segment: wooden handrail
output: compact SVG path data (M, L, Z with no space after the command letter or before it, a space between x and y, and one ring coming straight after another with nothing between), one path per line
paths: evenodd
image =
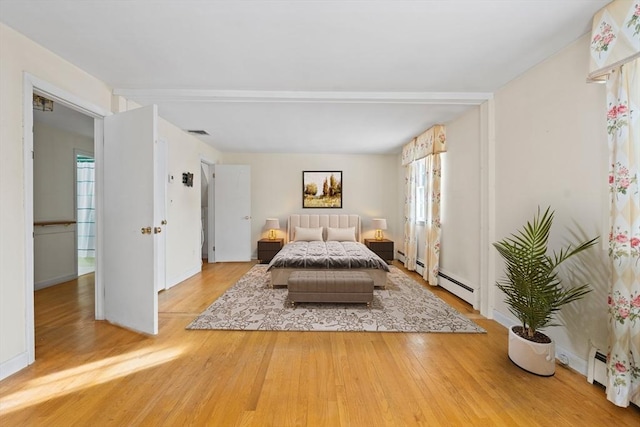
M76 220L56 220L52 221L40 221L34 222L34 226L52 226L59 225L70 226L68 225L76 224Z

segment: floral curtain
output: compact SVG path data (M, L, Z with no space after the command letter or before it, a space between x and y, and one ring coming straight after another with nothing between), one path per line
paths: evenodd
M441 187L441 153L436 153L426 158L427 190L425 194L426 199L427 218L425 226L426 237L425 244L425 266L423 274L423 278L432 286L436 286L439 269L440 237L441 236L440 217Z
M612 265L612 278L608 297L609 321L609 345L607 363L608 373L607 398L618 406L628 406L630 401L640 406L640 190L638 180L640 163L640 58L619 67L609 75L607 83L607 128L611 169L609 179L611 199L611 230L609 238L609 252Z
M404 242L405 266L408 270L412 271L416 270L417 250L416 219L416 202L415 198L416 184L416 169L415 162L412 161L405 166L405 193L404 216Z
M405 267L410 270L415 270L417 265L418 243L416 232L416 184L418 180L416 162L421 161L425 162L426 183L425 202L427 217L425 228L425 268L422 276L432 285L436 286L439 267L440 237L441 160L439 154L446 151L445 125L435 125L415 138L403 147L402 156L402 164L405 168L405 201L404 212L405 216L404 239Z
M595 14L593 19L590 51L589 80L594 81L606 81L611 70L640 57L640 0L614 0Z
M415 156L416 138L414 138L411 142L407 143L403 148L402 153L402 158L401 163L404 167L414 161L416 157Z

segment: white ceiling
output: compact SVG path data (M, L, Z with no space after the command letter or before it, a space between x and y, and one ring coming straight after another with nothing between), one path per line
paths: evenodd
M593 14L609 0L554 0L298 1L216 1L194 0L72 1L0 0L0 20L23 34L110 85L115 92L143 105L157 103L160 115L183 129L205 129L211 136L201 138L222 152L395 153L411 138L436 123L446 123L489 97L497 89L589 31Z

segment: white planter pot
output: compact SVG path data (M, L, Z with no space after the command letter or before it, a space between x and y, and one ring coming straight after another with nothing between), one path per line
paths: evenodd
M513 325L509 330L509 339L508 352L510 360L519 367L531 373L542 376L552 376L555 372L555 343L553 342L546 344L533 342L525 339L513 332Z

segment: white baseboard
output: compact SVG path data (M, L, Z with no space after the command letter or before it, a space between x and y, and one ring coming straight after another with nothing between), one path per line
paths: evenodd
M511 317L504 314L498 311L494 310L493 313L493 319L500 324L506 328L508 328L515 324L519 324L519 322Z
M566 366L579 373L587 377L588 373L588 361L574 354L565 348L556 344L556 359L560 355L566 356L568 362ZM513 325L520 324L520 322L509 316L494 310L493 315L494 320L508 329Z
M180 274L173 277L167 279L166 289L168 289L195 275L201 272L202 268L202 264L200 264Z
M76 274L67 275L58 277L34 283L34 290L39 290L75 279L78 277Z
M28 360L29 360L27 352L24 352L0 364L0 381L27 367L29 365Z

